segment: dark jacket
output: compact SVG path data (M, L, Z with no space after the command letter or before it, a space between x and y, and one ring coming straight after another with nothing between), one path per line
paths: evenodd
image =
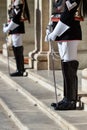
M82 33L80 23L80 21L75 20L75 14L79 5L80 1L81 0L70 0L71 4L73 1L77 3L77 6L73 8L73 9L69 11L65 3L64 13L63 11L61 14L60 21L66 25L68 25L70 28L66 31L59 37L56 38L57 42L59 40L81 40L82 38ZM57 23L58 22L54 22L53 27L54 29L55 27Z
M13 6L15 7L11 9L10 13L12 13L11 16L11 20L15 23L19 25L19 26L14 29L15 30L10 31L10 34L14 34L21 33L19 34L25 33L24 21L21 20L22 12L23 8L23 4L18 5L17 7ZM19 11L18 12L16 15L15 10ZM10 14L9 13L9 15L10 15Z

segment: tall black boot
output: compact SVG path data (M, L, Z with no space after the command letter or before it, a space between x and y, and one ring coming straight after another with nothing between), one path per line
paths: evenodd
M64 63L62 59L61 61L61 65L63 78L63 82L64 92L63 93L64 97L63 102L65 98L66 101L66 85L65 81L66 77L65 74Z
M61 104L56 106L55 109L58 110L72 110L76 109L77 94L78 88L78 82L77 73L78 65L79 65L78 61L74 60L73 61L65 62L62 63L63 67L64 82L64 88L65 86L64 91L64 101L63 99Z
M24 61L23 50L23 46L15 47L13 45L13 50L16 62L17 70L17 71L9 75L14 76L23 76L24 71L25 73L24 65Z

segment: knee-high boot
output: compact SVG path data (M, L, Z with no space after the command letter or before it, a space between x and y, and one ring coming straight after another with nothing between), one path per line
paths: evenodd
M64 67L63 60L61 60L61 67L63 79L63 87L64 89L63 94L64 98L56 104L57 103L52 103L51 106L55 107L60 105L64 103L67 99L66 98L66 91L65 82L65 78Z
M64 62L63 61L64 71L65 87L65 96L68 100L73 101L75 101L76 103L77 99L78 85L78 80L77 73L78 65L79 65L78 61L72 60L74 61Z
M13 45L13 50L16 62L17 71L9 75L14 76L23 76L24 70L25 72L24 65L24 61L23 50L23 46L15 47Z
M74 60L72 61L66 62L62 62L62 69L63 73L64 85L64 99L60 102L58 104L55 108L57 110L71 110L76 109L77 94L78 90L78 80L77 73L78 65L79 65L78 61Z
M63 101L64 101L66 97L66 93L65 80L65 74L64 67L63 60L61 60L61 67L63 78L63 86L64 90L63 94L64 96ZM62 103L61 101L60 103Z

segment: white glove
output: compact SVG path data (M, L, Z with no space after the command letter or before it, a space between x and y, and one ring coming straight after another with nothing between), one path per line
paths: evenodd
M58 36L59 37L66 31L70 28L69 26L65 24L60 21L59 21L53 31L53 32L48 35L48 41L55 41L56 37Z
M3 27L3 32L6 33L9 31L8 28L9 27Z
M49 42L48 37L49 35L52 31L52 24L54 23L50 22L49 23L46 30L45 42Z
M53 26L52 28L53 23L54 22L50 21L47 26L46 31L45 42L49 42L48 37L50 33L51 33L53 29L52 30Z
M46 31L45 42L48 42L48 35L51 33L49 29L46 29Z
M10 30L14 30L15 28L19 26L19 25L15 23L12 21L7 25L9 26L3 26L3 32L6 33L10 31Z
M56 37L55 33L51 32L49 32L51 31L47 29L46 31L45 42L55 41Z
M53 32L49 34L48 37L48 41L55 41L55 40L57 36L56 36Z

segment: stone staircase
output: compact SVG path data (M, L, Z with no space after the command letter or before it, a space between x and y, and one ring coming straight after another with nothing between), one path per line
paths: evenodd
M86 98L87 93L82 91L81 90L81 86L79 89L79 95L80 103L78 99L77 110L63 111L54 111L54 109L49 105L53 102L55 102L54 86L53 85L52 72L47 72L47 73L43 71L37 71L29 69L25 70L28 72L28 77L19 77L21 78L15 77L10 77L8 73L7 66L7 62L5 58L1 54L0 57L0 78L1 82L0 89L0 103L3 108L4 111L8 116L12 123L13 121L16 128L17 126L17 129L24 130L49 130L47 129L54 130L87 130L87 123ZM57 83L58 100L60 100L61 99L63 90L61 82L61 76L59 71L59 84ZM12 59L11 58L10 63L11 71L14 71L15 67L15 65ZM46 75L48 75L50 76L50 80L46 77L49 77ZM86 109L80 109L80 107L84 108ZM1 130L5 130L6 129L1 129L0 127Z
M2 63L0 63L0 70L1 68L0 75L0 105L2 106L3 110L6 114L9 120L14 124L15 128L12 128L12 126L8 126L11 127L7 129L8 124L5 125L3 121L3 123L6 127L6 129L4 128L2 129L1 126L1 122L0 125L0 130L32 130L49 130L47 129L54 130L63 130L63 128L61 128L59 124L52 120L50 116L47 116L44 111L45 111L41 105L38 104L42 104L43 107L44 106L43 103L42 103L29 92L28 91L27 89L31 89L30 90L35 92L34 88L32 86L37 87L33 81L29 79L29 81L28 82L28 78L21 77L17 80L18 79L16 78L10 78L8 74L6 65L5 65ZM16 83L16 79L17 81ZM36 89L37 91L37 88Z

